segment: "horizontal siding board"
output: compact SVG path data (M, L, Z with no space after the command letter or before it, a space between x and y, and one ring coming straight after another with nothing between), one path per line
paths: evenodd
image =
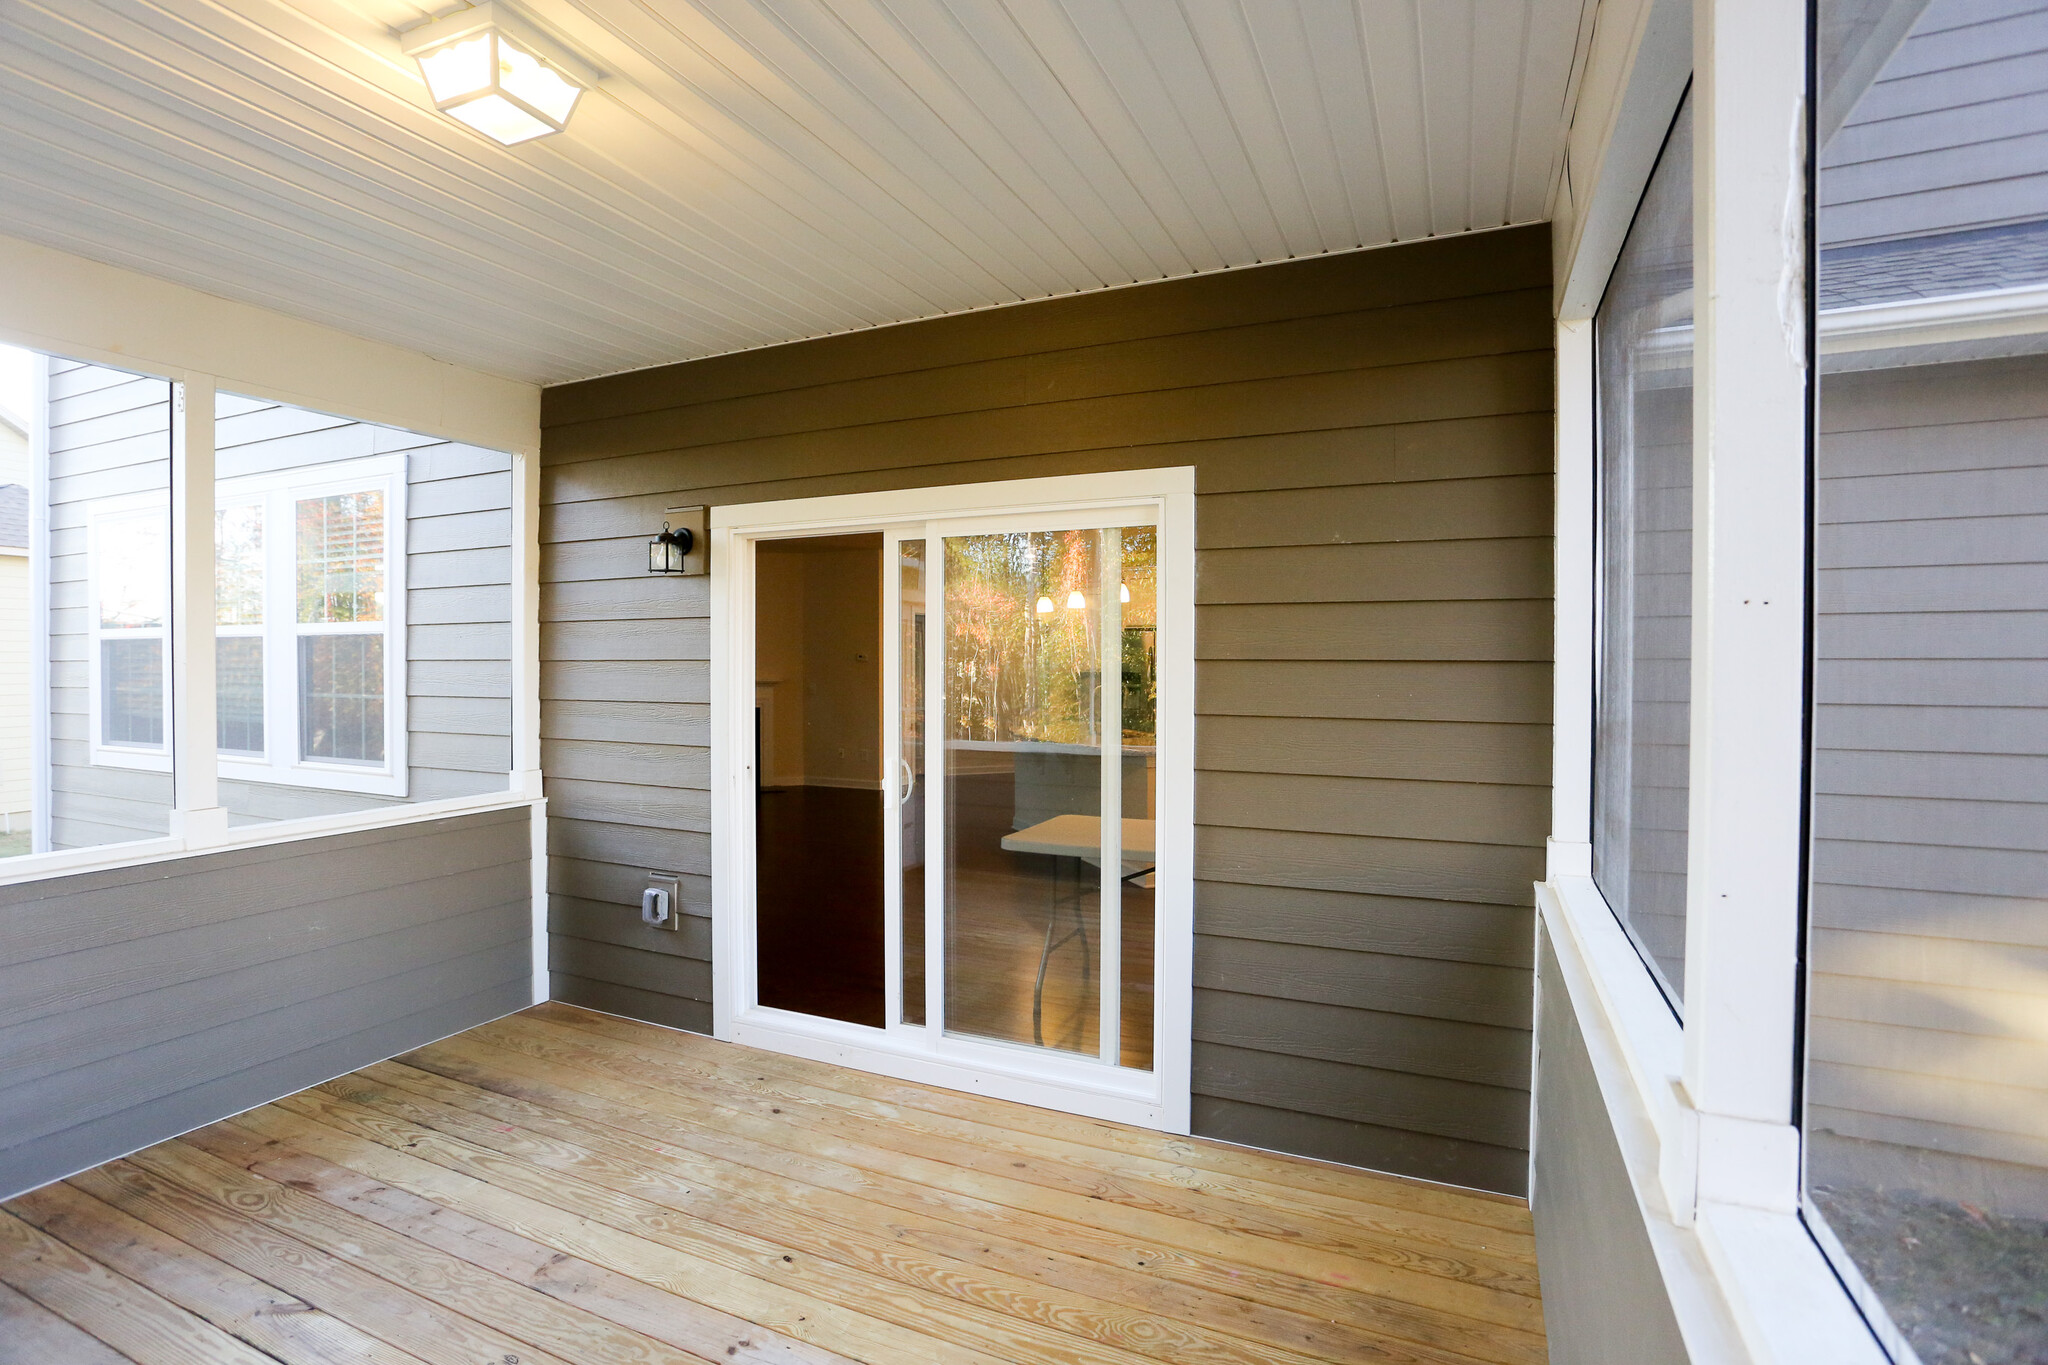
M1535 724L1355 720L1312 717L1256 717L1204 714L1197 732L1197 767L1211 772L1278 773L1451 782L1485 782L1549 786L1551 762L1549 727Z
M638 744L707 746L710 742L708 705L670 702L556 700L542 710L542 735L544 740L578 740Z
M698 915L685 916L679 928L673 931L649 926L641 920L638 904L611 904L569 896L551 896L549 911L549 931L553 935L704 962L711 960L711 933L709 917Z
M1548 726L1550 716L1550 668L1545 662L1456 660L1258 661L1209 660L1196 663L1197 708L1203 718L1218 715L1399 720L1494 721Z
M651 828L575 817L553 812L547 826L549 852L566 857L708 876L711 872L709 834L693 831Z
M551 999L585 1008L708 1035L713 1029L712 1005L709 1000L697 1000L637 989L608 981L591 979L561 972L551 974Z
M1361 1122L1385 1123L1408 1131L1510 1148L1527 1143L1526 1089L1490 1086L1349 1066L1345 1064L1200 1042L1194 1048L1194 1087L1199 1094L1221 1094L1291 1111Z
M1197 604L1428 601L1459 599L1525 598L1549 593L1553 550L1548 538L1529 537L1514 539L1473 539L1205 550L1199 555Z
M1525 974L1517 968L1213 936L1203 932L1197 935L1195 981L1200 988L1253 996L1312 1001L1362 1009L1518 1029L1530 1027L1531 1003Z
M1201 826L1196 837L1196 871L1198 879L1245 882L1274 886L1515 905L1526 904L1544 871L1541 848Z
M1517 601L1387 602L1209 606L1198 609L1197 658L1204 660L1441 660L1540 661L1549 659L1553 642L1553 608L1547 597Z
M709 962L568 936L558 936L551 938L549 970L624 985L634 989L698 1000L711 999L711 979Z
M552 778L607 781L631 785L709 790L709 748L579 740L542 740L542 768Z
M1551 356L1543 350L1375 369L1215 384L1191 389L1042 403L1023 407L872 423L823 431L678 448L665 443L575 463L549 462L555 473L548 495L561 501L655 492L644 482L655 470L685 488L909 468L971 448L983 459L1100 450L1109 447L1539 411L1551 403ZM679 430L671 419L662 419L672 442Z
M1551 793L1547 786L1389 780L1363 777L1221 772L1199 772L1196 777L1197 808L1204 826L1475 842L1483 844L1525 844L1545 838L1549 827Z
M1194 1034L1197 1041L1286 1056L1308 1057L1333 1063L1526 1090L1529 1081L1530 1037L1528 1031L1364 1010L1315 1002L1202 990L1195 997Z
M1365 1123L1198 1093L1192 1100L1193 1131L1210 1138L1468 1187L1520 1194L1527 1183L1528 1153L1520 1148L1473 1143L1382 1125Z
M1527 969L1532 965L1531 926L1534 911L1526 905L1502 905L1277 887L1253 883L1203 882L1197 884L1197 921L1204 935Z
M1197 518L1197 549L1362 544L1391 541L1458 541L1503 538L1546 538L1551 530L1552 488L1548 474L1524 476L1220 494L1203 497Z

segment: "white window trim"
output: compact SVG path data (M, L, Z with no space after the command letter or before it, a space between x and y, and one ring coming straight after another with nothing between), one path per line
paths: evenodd
M259 629L227 627L236 634L254 634L264 640L264 753L258 757L239 751L218 752L219 779L401 797L408 793L406 686L406 456L398 453L335 463L269 471L219 481L215 506L259 502L262 508L264 547L263 623ZM332 633L381 634L385 640L384 759L378 765L309 759L299 753L302 696L298 675L298 639L309 632L296 619L295 503L299 500L375 488L385 495L386 618L377 629Z
M1799 1212L1798 1132L1792 1113L1803 747L1806 494L1803 280L1799 274L1806 47L1805 7L1694 0L1696 321L1694 665L1686 1024L1674 1019L1648 969L1590 877L1595 601L1593 313L1620 242L1615 234L1588 234L1567 272L1557 333L1558 483L1553 829L1537 908L1558 960L1561 989L1577 1017L1679 1329L1694 1360L1881 1363L1887 1358ZM1666 120L1686 84L1665 46L1646 45L1616 104L1640 110L1636 90L1667 91ZM1602 176L1596 193L1623 196L1624 206L1589 204L1587 215L1625 216L1640 197L1649 166L1621 146L1622 175ZM1740 72L1740 93L1717 100L1716 70Z
M1141 1073L1083 1058L1046 1057L1039 1049L948 1038L928 1048L923 1026L871 1028L761 1007L753 997L754 953L745 912L752 882L738 873L750 865L751 800L712 801L714 1033L717 1037L859 1069L1179 1133L1189 1131L1192 1101L1194 480L1192 467L1178 467L847 495L711 509L711 767L713 792L745 793L754 784L750 754L753 669L751 637L741 628L750 618L753 537L885 528L911 520L932 525L1030 515L1101 526L1103 508L1141 509L1157 520L1161 576L1186 589L1160 598L1157 942L1153 1071Z
M167 491L150 491L95 500L86 509L86 571L85 629L88 705L88 760L92 766L167 773L173 769L174 719L172 710L173 620L169 556L169 501ZM167 551L160 626L134 630L108 630L102 625L101 600L102 536L125 523L155 520L164 532ZM154 639L161 642L161 695L159 704L163 739L158 745L116 744L105 740L103 642L122 639Z

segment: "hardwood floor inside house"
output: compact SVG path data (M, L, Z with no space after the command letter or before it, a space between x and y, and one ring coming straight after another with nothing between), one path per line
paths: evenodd
M0 1205L0 1362L454 1365L610 1365L614 1362L872 1363L1422 1361L1536 1365L1546 1359L1530 1217L1523 1203L901 1083L552 1004L535 1008L94 1169Z

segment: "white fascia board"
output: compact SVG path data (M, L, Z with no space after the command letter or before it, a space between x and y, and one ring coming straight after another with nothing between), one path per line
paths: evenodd
M9 282L0 299L0 342L180 381L210 375L219 389L511 453L537 453L539 445L539 386L472 370L404 348L11 237L0 236L0 276Z
M1824 311L1819 316L1819 351L1826 355L1905 347L1918 347L2048 333L2048 286L2036 286L1891 301Z
M1554 201L1555 311L1560 320L1579 320L1593 316L1692 71L1691 11L1687 0L1599 0L1583 75L1578 86L1564 158L1564 181Z

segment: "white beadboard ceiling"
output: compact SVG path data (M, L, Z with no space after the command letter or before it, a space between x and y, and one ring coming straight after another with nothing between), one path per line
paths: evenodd
M1587 0L529 0L517 7L606 74L562 134L507 150L434 112L394 32L460 5L430 0L0 0L0 230L506 376L547 383L1002 303L1545 218Z

